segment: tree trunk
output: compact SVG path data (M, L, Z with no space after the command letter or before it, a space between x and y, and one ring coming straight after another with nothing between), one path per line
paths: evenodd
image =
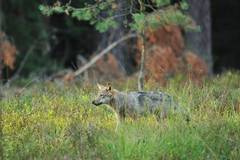
M145 44L144 30L141 36L142 41L142 45L141 50L142 48L141 53L141 57L140 68L138 80L138 89L139 91L143 91L144 87L144 76L145 60L145 46L146 42Z
M209 73L212 73L213 60L212 59L212 52L211 33L211 19L210 4L210 0L188 0L190 7L188 12L193 18L196 22L201 28L201 32L192 32L186 33L185 37L186 39L187 47L192 50L205 60L208 65Z
M134 57L132 53L134 49L133 45L134 40L129 40L123 42L113 49L111 52L116 58L118 60L119 66L125 74L130 74L133 72L134 68L133 64L130 62L134 61L131 59ZM129 29L125 27L123 23L125 19L126 20L127 20L127 16L120 16L116 19L119 24L118 28L114 29L110 29L110 30L102 34L101 38L101 41L98 48L99 51L102 50L108 46L112 43L125 35L129 32ZM130 12L125 9L128 7L128 0L117 0L118 9L116 14L119 15L123 15L123 11Z
M2 25L3 25L2 1L0 0L0 35L2 31ZM3 66L3 63L0 56L0 80L2 80L2 66ZM1 43L1 42L0 43ZM1 48L0 48L1 49ZM1 91L0 91L1 92ZM1 94L1 93L0 94Z
M2 145L3 138L3 134L2 130L3 126L2 111L2 107L0 107L0 159L3 159L3 146L2 148L3 144ZM2 86L1 82L2 78L2 61L0 58L0 102L2 98ZM2 31L2 1L0 0L0 35Z

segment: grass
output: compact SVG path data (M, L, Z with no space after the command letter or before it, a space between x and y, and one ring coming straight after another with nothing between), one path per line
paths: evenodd
M43 84L36 84L29 87L20 94L14 94L13 88L5 92L9 95L0 102L2 111L1 115L2 127L1 147L3 152L2 159L97 159L114 159L118 160L133 159L229 159L238 159L240 155L240 74L228 72L222 75L214 77L207 80L200 85L185 80L180 76L173 79L169 82L168 86L160 88L157 84L151 83L146 84L146 90L161 90L167 92L175 97L178 101L180 105L185 107L190 113L192 121L188 124L179 117L171 117L158 124L152 115L139 118L138 120L133 120L129 118L124 122L122 122L115 133L116 121L113 113L104 106L100 107L95 107L90 103L96 93L96 88L88 85L86 86L68 85L63 87L56 84L47 83ZM131 81L127 83L122 83L115 85L118 89L125 90L135 89L135 83Z

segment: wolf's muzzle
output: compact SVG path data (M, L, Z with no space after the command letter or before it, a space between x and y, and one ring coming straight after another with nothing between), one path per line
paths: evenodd
M95 100L93 100L92 103L93 104L97 106L103 104L99 102L98 102Z

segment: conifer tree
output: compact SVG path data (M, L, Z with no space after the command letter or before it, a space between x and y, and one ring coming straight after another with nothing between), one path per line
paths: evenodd
M145 38L144 33L146 29L151 28L152 29L167 25L176 25L187 31L192 30L196 30L197 27L191 17L184 12L189 8L188 3L184 0L176 4L172 4L170 0L131 0L123 1L127 3L126 8L121 8L119 0L101 0L87 1L80 7L75 7L71 4L71 0L67 3L63 4L60 1L56 1L52 6L42 5L39 7L43 14L49 16L53 14L65 14L71 17L75 18L80 21L88 21L92 25L100 32L105 32L112 28L116 28L122 24L131 31L136 32L142 42L141 61L139 76L138 81L138 89L143 90L144 77L145 45ZM122 17L122 21L120 22L116 20L120 17Z

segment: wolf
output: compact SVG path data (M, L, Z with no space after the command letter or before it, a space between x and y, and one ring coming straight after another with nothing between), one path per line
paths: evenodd
M138 117L139 115L143 115L147 113L154 114L158 121L167 118L171 111L174 111L181 112L185 115L186 115L183 109L175 102L174 103L173 97L165 93L156 91L149 91L145 92L141 91L123 92L117 90L112 88L111 85L104 86L99 84L97 84L99 91L97 97L91 103L97 106L104 104L108 105L117 113L120 118L120 119L124 119L127 115L134 118ZM189 117L187 115L185 120L189 121Z

